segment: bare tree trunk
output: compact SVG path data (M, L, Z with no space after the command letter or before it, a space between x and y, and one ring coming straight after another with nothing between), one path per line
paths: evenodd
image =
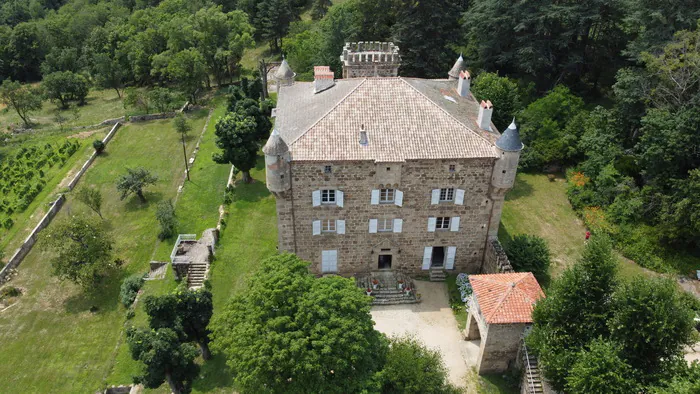
M181 390L177 382L173 380L173 379L170 373L166 373L166 381L167 381L172 393L175 394L180 394Z
M140 199L142 203L146 203L146 199L142 191L143 190L139 190L138 189L137 194Z
M207 342L205 341L201 341L200 343L199 341L200 348L202 352L202 356L204 360L209 360L211 357L211 353Z
M252 183L252 179L249 171L242 171L242 176L244 183Z

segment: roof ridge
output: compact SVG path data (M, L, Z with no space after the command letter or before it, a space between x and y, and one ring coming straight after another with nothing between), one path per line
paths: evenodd
M317 120L312 124L292 141L288 145L290 147L302 137L310 130L312 129L333 111L342 103L361 86L368 80L365 78L358 84L352 89L340 100L333 106L323 115Z
M493 143L489 140L475 131L471 129L471 127L462 122L443 108L438 104L405 80L403 77L398 77L401 81L429 101L432 105L436 107L458 123L462 125L466 128L472 133L487 142L490 146L495 147L495 143Z
M512 283L513 285L508 286L508 288L504 294L498 301L496 305L490 315L486 316L486 320L489 321L499 310L504 302L515 288L514 283Z

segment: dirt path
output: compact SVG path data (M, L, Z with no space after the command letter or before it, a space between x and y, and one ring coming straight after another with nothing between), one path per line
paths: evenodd
M416 304L411 304L380 306L373 307L371 313L376 324L374 328L390 336L396 336L411 335L423 342L429 348L439 350L448 369L450 382L459 387L465 387L465 377L470 367L476 364L476 360L478 353L478 341L468 342L464 341L461 333L459 332L457 322L449 305L446 284L442 282L435 282L415 281L416 286L422 295L423 302Z

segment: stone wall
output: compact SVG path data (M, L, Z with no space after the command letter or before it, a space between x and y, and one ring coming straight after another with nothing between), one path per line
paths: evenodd
M511 367L515 365L518 354L522 335L528 324L487 324L486 333L481 332L480 351L480 355L476 370L480 374L501 373L506 371Z
M276 194L277 200L279 243L280 250L293 252L312 263L312 270L321 273L321 250L338 250L338 270L340 274L356 274L378 269L378 254L392 255L392 268L415 274L422 272L423 253L426 246L456 246L454 271L478 274L481 268L487 236L487 229L492 203L488 197L493 159L462 159L458 160L418 160L401 163L348 162L336 163L307 163L291 162L292 191ZM312 190L336 189L344 192L344 207L325 205L312 207ZM388 204L371 205L371 189L394 188L403 192L403 206ZM403 218L402 233L369 233L369 218ZM465 189L464 205L447 202L431 205L431 191L440 188ZM346 234L325 233L313 236L312 221L325 219L345 219ZM460 217L460 231L439 230L428 232L428 216ZM324 166L331 164L332 174L324 174ZM449 171L449 165L456 165L455 173Z
M486 254L485 252L482 274L505 273L514 271L502 246L496 238L495 240L489 240L487 243Z
M48 225L62 207L66 199L64 194L61 194L51 205L48 211L32 231L25 241L10 258L7 263L0 272L0 285L10 279L9 276L10 272L18 266L33 247L37 240L38 233ZM97 153L93 151L91 155L71 181L68 186L69 191L73 189L95 159L97 157ZM121 124L116 123L102 141L106 145L112 139Z

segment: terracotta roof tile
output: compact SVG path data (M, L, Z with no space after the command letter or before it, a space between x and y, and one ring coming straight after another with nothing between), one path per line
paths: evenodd
M532 273L526 273L511 273L476 275L469 276L469 280L472 286L474 295L486 322L490 324L523 323L532 323L531 315L535 302L545 296Z

